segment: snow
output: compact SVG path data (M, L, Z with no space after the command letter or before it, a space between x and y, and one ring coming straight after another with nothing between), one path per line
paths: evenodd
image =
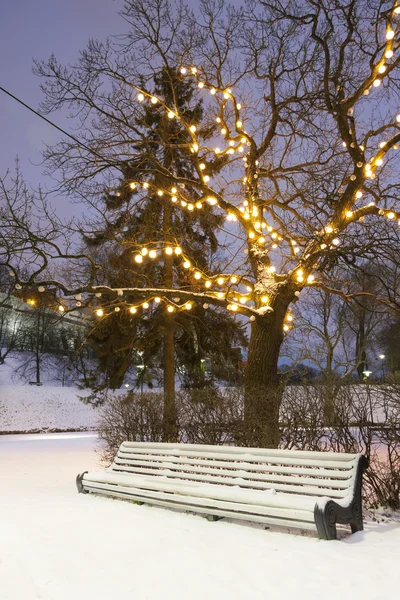
M82 396L88 394L74 387L30 386L0 385L0 432L42 431L49 430L96 430L99 412L91 406L86 404L78 398L78 394Z
M98 600L132 598L139 600L213 600L318 599L347 599L380 600L397 597L400 586L400 524L394 522L378 523L367 520L365 531L333 542L321 541L311 535L305 536L265 530L261 527L223 520L214 523L197 516L90 495L78 494L75 485L75 475L82 470L103 468L94 449L98 447L98 439L91 433L0 436L0 479L2 507L0 514L0 576L2 600L65 600L91 598Z

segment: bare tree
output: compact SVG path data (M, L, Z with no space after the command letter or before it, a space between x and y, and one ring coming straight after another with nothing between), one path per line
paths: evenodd
M79 144L68 139L46 151L47 170L59 177L60 187L87 199L93 212L106 185L112 191L124 163L132 166L130 185L137 187L136 206L158 180L156 191L167 203L175 202L189 213L210 204L226 213L231 252L218 275L211 275L182 250L182 240L152 248L158 257L170 254L188 270L187 284L179 289L115 288L94 285L97 265L89 257L91 276L71 287L52 277L39 282L42 287L55 288L66 297L82 294L87 298L102 294L98 314L103 319L115 309L144 311L150 301L164 302L167 312L187 311L192 302L223 307L251 319L251 334L246 373L245 418L249 443L276 446L279 438L278 418L280 401L277 364L284 336L291 329L290 307L307 287L316 287L351 302L372 295L368 290L346 291L329 276L334 266L375 259L383 254L386 244L398 248L398 163L394 152L400 142L400 115L396 116L399 94L399 12L398 2L355 0L345 4L330 0L290 0L251 1L237 11L220 0L202 2L194 16L185 5L164 0L127 0L122 15L129 27L125 38L104 43L91 42L73 67L62 67L54 58L35 65L46 97L42 109L47 113L68 107L79 123ZM157 141L148 142L134 125L142 102L156 103L190 135L187 160L193 161L195 177L180 177L157 159ZM167 106L154 95L151 84L154 72L180 65L181 78L195 78L199 95L207 94L203 122L196 127L185 119L185 110L173 103ZM86 257L55 248L48 236L30 234L28 248L38 264L25 286L36 285L48 263L47 257L83 261ZM132 269L142 269L151 258L150 249L132 241ZM135 148L145 149L152 158L150 167L135 163ZM27 214L8 199L8 211L18 215L26 234ZM13 271L21 247L6 251L6 262ZM195 206L185 193L186 186L198 190L199 198ZM390 305L398 304L397 292L381 299ZM5 215L5 231L14 226ZM381 218L389 220L382 228Z

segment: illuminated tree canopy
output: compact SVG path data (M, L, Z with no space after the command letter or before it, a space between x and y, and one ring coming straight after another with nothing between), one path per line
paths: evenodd
M123 41L91 42L73 67L62 67L53 56L48 62L36 62L36 71L43 79L45 113L68 107L80 124L79 137L92 152L67 139L45 151L47 170L57 175L62 189L85 199L95 211L101 193L122 194L116 182L129 165L125 210L138 210L143 199L150 193L190 214L211 209L226 216L226 225L216 233L230 240L224 268L219 273L211 272L185 252L185 240L141 244L132 239L132 269L145 269L148 263L169 255L188 274L184 284L177 288L115 288L96 284L96 262L89 257L76 256L77 264L89 260L89 277L70 286L60 279L41 277L47 266L58 259L74 261L74 252L49 245L48 234L27 235L8 212L3 215L5 258L19 285L58 289L61 307L73 307L73 299L91 304L101 320L114 311L126 310L136 314L150 310L152 303L162 303L170 314L191 310L195 302L224 308L252 322L246 378L247 415L258 443L277 443L277 406L269 401L270 391L278 385L277 364L282 341L293 325L291 306L307 287L317 287L351 301L352 297L330 279L331 268L347 261L368 260L378 251L382 237L396 248L400 218L398 210L400 122L399 73L400 5L396 2L313 0L251 1L238 10L219 1L204 1L195 15L183 5L162 0L128 0L122 13L129 30ZM182 177L158 158L157 131L151 140L144 138L134 122L146 104L156 106L166 126L174 127L195 175ZM203 107L202 121L194 125L186 115L190 107L164 102L151 88L154 73L161 72L195 82ZM34 254L36 267L29 281L18 281L15 246L18 252ZM4 182L3 193L12 208L15 199ZM264 389L262 406L251 399ZM145 165L134 159L145 152L149 155ZM22 240L11 249L10 240Z

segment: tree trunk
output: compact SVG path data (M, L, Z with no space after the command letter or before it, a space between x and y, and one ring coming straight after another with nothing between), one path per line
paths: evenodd
M279 420L279 410L282 398L283 389L278 374L278 362L281 346L284 338L283 331L283 324L286 310L283 306L280 310L275 308L273 313L258 317L252 324L245 381L244 436L246 445L265 447L277 447L280 441Z
M164 398L163 427L163 442L176 442L178 438L177 418L175 396L175 345L174 341L175 327L175 323L172 314L167 313L164 322L163 349ZM172 288L173 284L173 260L171 256L166 255L164 261L164 284L166 288ZM168 204L164 210L163 223L164 239L168 239L170 235L172 220L172 212L171 208Z
M177 418L175 396L175 363L174 324L173 317L169 315L166 318L163 345L163 360L164 382L164 402L163 425L163 440L166 442L176 442L178 437Z

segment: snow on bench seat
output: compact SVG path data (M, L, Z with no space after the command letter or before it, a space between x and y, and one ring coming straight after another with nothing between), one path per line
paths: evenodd
M128 442L123 441L113 462L106 471L85 472L77 476L77 487L80 492L100 494L163 506L173 507L220 517L226 516L252 521L317 530L321 538L336 539L336 523L348 523L353 532L363 528L361 505L362 472L368 463L362 454L331 453L199 445Z

